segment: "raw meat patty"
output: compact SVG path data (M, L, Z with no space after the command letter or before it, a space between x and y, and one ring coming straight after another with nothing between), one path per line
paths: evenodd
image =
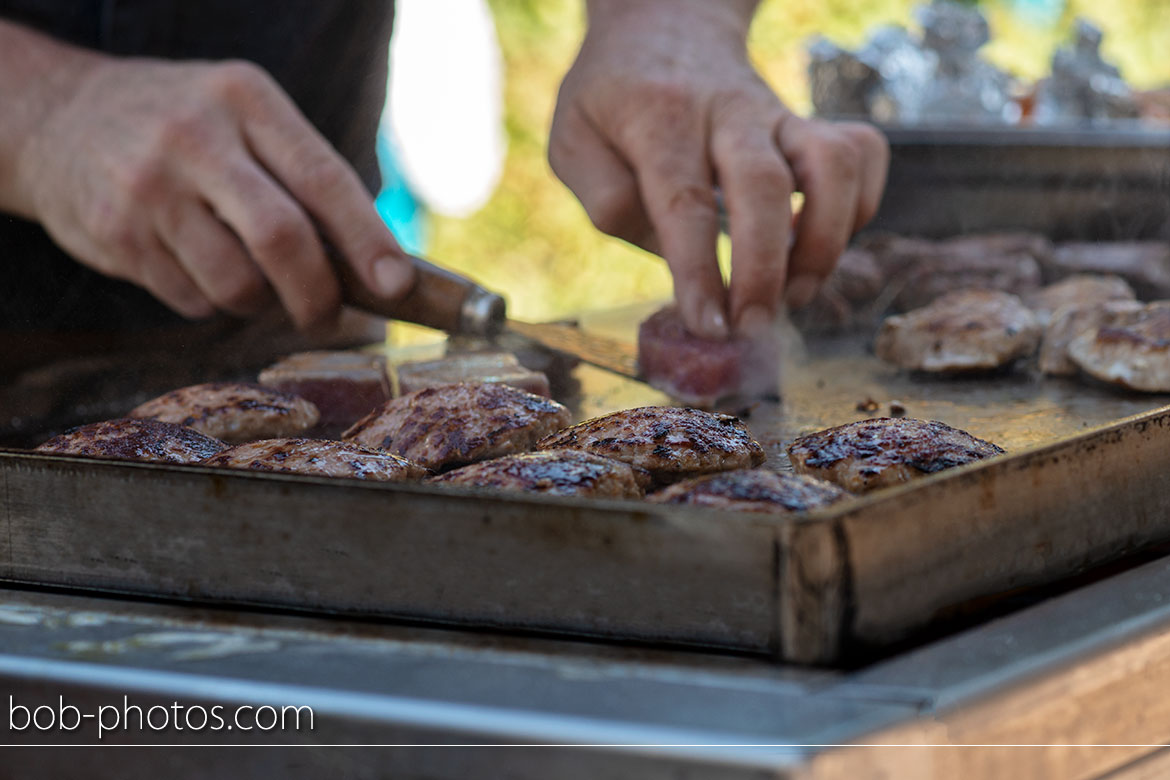
M331 433L339 433L391 397L391 387L384 356L351 351L311 351L289 355L261 372L258 379L261 385L306 399L316 406L320 414L318 425L321 430Z
M431 479L435 483L469 486L503 491L543 493L553 495L605 498L638 498L644 495L632 468L624 462L576 450L551 450L512 455L468 465Z
M669 305L651 316L640 325L638 337L638 360L640 373L649 384L686 403L698 406L709 406L720 399L735 396L774 396L778 393L780 340L773 334L765 334L756 339L737 337L727 340L705 339L693 335L685 328L676 306Z
M811 476L777 472L767 468L736 470L697 477L679 482L651 495L648 500L656 503L685 504L738 511L783 513L808 511L827 506L850 495L833 484Z
M232 447L204 460L205 465L242 469L393 482L423 478L428 472L423 467L390 453L371 450L351 443L332 440L293 438L254 441Z
M174 423L135 419L117 419L80 426L53 438L35 448L38 453L68 454L111 459L174 463L197 463L226 449L226 444L192 429Z
M620 460L647 471L659 485L702 474L756 466L763 462L766 455L738 418L722 414L714 414L695 409L667 407L642 407L616 412L586 421L546 437L537 445L543 450L564 448L581 450Z
M445 469L533 449L538 440L568 424L571 418L569 410L555 401L502 384L484 383L457 383L427 388L390 400L345 432L344 438L367 447L388 451L435 470Z
M1128 311L1140 311L1144 305L1137 301L1118 300L1086 305L1066 305L1055 311L1043 335L1039 355L1038 366L1042 372L1050 375L1073 376L1079 372L1078 365L1068 356L1068 348L1072 340L1083 332L1097 328L1114 313Z
M530 370L521 365L515 355L507 352L483 352L456 355L433 361L405 363L396 367L399 391L403 395L437 385L469 381L507 384L525 391L546 397L550 395L549 381L543 373Z
M305 399L258 385L224 382L195 385L172 391L142 404L131 411L130 417L177 423L232 444L259 439L293 436L311 428L318 422L319 413L315 405Z
M1000 447L939 422L904 418L876 418L835 427L797 438L788 448L789 457L796 472L825 479L853 492L862 492L907 481L945 469L984 459L1005 452Z
M1033 312L1042 326L1047 326L1058 309L1068 306L1080 307L1091 306L1108 301L1135 299L1134 291L1126 281L1120 277L1112 275L1078 274L1055 283L1025 297L1025 303Z
M876 337L875 350L878 357L907 369L931 372L968 372L994 369L1033 353L1038 346L1041 330L1030 310L1016 296L997 291L969 290L947 294L928 306L908 313L887 318Z
M1099 326L1083 332L1072 340L1068 348L1068 356L1083 370L1096 378L1132 389L1150 392L1170 392L1170 301L1157 301L1135 310L1109 311Z

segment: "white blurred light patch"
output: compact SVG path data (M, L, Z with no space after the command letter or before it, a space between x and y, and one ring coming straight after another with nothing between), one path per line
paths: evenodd
M382 134L394 139L401 154L402 171L412 191L434 212L455 217L467 216L482 207L494 191L502 170L506 145L502 120L502 60L494 25L486 0L397 0L394 36L390 48L389 98L382 119Z

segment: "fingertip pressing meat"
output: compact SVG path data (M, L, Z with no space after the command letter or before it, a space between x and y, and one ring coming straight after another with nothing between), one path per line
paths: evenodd
M736 396L760 397L777 395L779 391L780 357L780 342L778 336L769 330L749 338L740 336L725 340L701 338L689 333L676 307L669 305L653 314L640 325L638 336L638 367L646 382L685 403L697 406L710 406L720 399Z
M1075 376L1080 369L1067 353L1072 340L1084 332L1097 328L1114 313L1140 311L1144 305L1137 301L1116 300L1101 303L1084 305L1073 304L1060 307L1054 312L1042 338L1038 361L1039 370L1047 375L1066 376Z
M539 493L552 495L600 498L640 498L644 492L631 466L621 461L575 450L550 450L510 455L465 466L428 480L437 484L457 485L509 492Z
M189 464L201 462L225 449L228 444L189 428L174 423L140 419L116 419L76 427L39 445L34 451L43 453L76 455L99 458L153 462Z
M1097 305L1109 301L1135 300L1135 294L1131 286L1122 278L1114 275L1076 274L1025 296L1024 301L1033 312L1042 326L1047 326L1052 320L1054 313L1059 309L1070 306L1080 307Z
M1170 392L1170 301L1157 301L1140 307L1108 311L1097 327L1088 329L1072 339L1067 350L1072 361L1085 372L1099 379L1131 389L1147 392Z
M576 449L620 460L647 471L657 485L666 484L701 474L756 466L765 460L764 452L739 419L730 415L709 413L698 409L669 407L640 407L616 412L579 423L549 436L539 442L539 449Z
M1041 329L1034 316L1018 297L1003 292L984 290L964 290L945 295L924 308L887 318L882 325L875 342L875 351L878 357L906 369L929 372L970 372L996 369L1035 352L1040 339Z
M305 399L255 384L220 382L196 385L178 389L141 404L130 412L129 417L178 423L232 444L261 439L294 436L312 428L319 421L319 413L315 405Z
M697 477L679 482L649 496L651 502L667 504L681 504L747 512L792 513L812 511L830 505L851 495L835 485L812 476L779 472L764 468L736 470Z
M204 465L228 468L318 476L351 478L375 481L397 482L420 479L429 473L427 469L391 453L376 451L350 443L332 440L293 438L283 438L254 441L242 444L224 450L203 461Z
M936 421L926 421L909 418L876 418L835 427L797 438L788 448L789 457L796 472L825 479L853 492L863 492L903 482L1004 453L1003 448Z
M531 450L542 437L567 425L571 419L569 409L554 401L501 383L457 383L426 388L388 401L345 432L343 438L371 448L394 453L433 470L442 470L496 457Z
M320 415L317 428L328 434L338 434L391 397L391 387L384 356L351 351L310 351L288 355L260 373L258 379L261 385L308 400L316 406Z

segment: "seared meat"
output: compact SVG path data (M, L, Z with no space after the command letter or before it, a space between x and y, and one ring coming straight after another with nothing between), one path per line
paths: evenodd
M367 447L388 451L432 469L439 470L533 449L538 439L567 425L571 418L569 410L558 403L504 384L482 383L457 383L427 388L390 400L345 432L344 438Z
M502 491L542 493L554 495L602 498L638 498L644 495L632 468L623 462L576 450L552 450L516 454L468 465L431 479L435 483L469 486Z
M822 332L838 332L864 323L872 318L874 306L885 285L885 277L872 252L862 248L849 248L842 254L834 270L811 303L799 310L791 312L792 322L803 331Z
M586 421L546 437L537 445L543 450L564 448L581 450L624 461L649 472L656 483L665 484L701 474L755 466L763 462L766 455L738 418L689 408L641 407L616 412Z
M546 397L550 396L549 381L543 373L530 370L521 365L514 354L498 351L461 354L435 360L400 364L396 369L400 393L404 395L427 387L460 382L482 382L507 384L525 391Z
M190 428L168 422L134 419L118 419L84 425L70 430L43 443L34 449L39 452L127 460L175 463L196 463L214 455L226 448L226 444Z
M962 372L988 370L1002 366L1034 352L1039 342L1041 330L1033 315L1016 296L1001 292L982 290L968 290L947 294L927 307L905 314L890 317L883 323L874 346L878 357L907 369L931 372Z
M1134 291L1126 281L1120 277L1112 275L1078 274L1047 286L1025 297L1025 302L1035 315L1042 326L1046 326L1051 322L1054 312L1065 306L1080 307L1091 306L1108 301L1135 299Z
M904 418L878 418L839 426L797 438L787 449L796 472L824 478L852 492L862 492L899 483L1003 453L1000 447L939 422Z
M778 393L780 344L777 336L768 332L753 339L739 337L723 340L701 338L693 335L687 330L676 307L669 304L641 323L638 336L638 360L640 373L649 384L688 404L699 406L709 406L721 398L736 396L774 396Z
M1055 311L1044 333L1040 349L1038 364L1040 371L1052 375L1074 376L1080 371L1068 354L1068 348L1072 340L1083 332L1097 328L1114 313L1130 311L1139 311L1144 307L1141 302L1129 300L1116 300L1083 305L1073 304L1061 307Z
M394 482L421 478L428 473L423 467L390 453L374 451L351 443L328 440L293 438L254 441L232 447L205 460L205 465L241 469Z
M1083 332L1072 340L1068 348L1068 355L1082 370L1099 379L1133 389L1150 392L1170 392L1170 301L1157 301L1136 309L1108 311L1099 326Z
M679 482L651 495L648 500L656 503L685 504L738 511L779 513L804 512L827 506L850 495L829 482L810 476L777 472L769 469L743 469L701 476Z
M1040 266L1030 255L1022 252L995 254L974 254L967 251L943 250L930 258L922 258L894 282L899 288L893 303L895 309L904 312L928 305L944 295L956 291L970 289L992 290L1015 293L1027 293L1038 289L1042 281Z
M314 426L319 418L318 410L311 402L293 395L252 384L223 382L195 385L172 391L142 404L131 411L129 417L177 423L230 443L240 443L252 440L296 435Z
M306 399L316 406L320 414L318 426L323 433L338 434L391 397L391 387L384 356L351 351L311 351L289 355L261 372L259 376L259 384Z
M1170 244L1153 241L1142 242L1105 242L1067 243L1058 246L1045 270L1048 277L1053 280L1077 273L1113 274L1124 278L1142 300L1170 298Z

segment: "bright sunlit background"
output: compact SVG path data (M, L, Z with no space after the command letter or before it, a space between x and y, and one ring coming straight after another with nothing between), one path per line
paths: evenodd
M661 260L594 231L579 204L551 173L545 159L546 139L560 78L571 63L584 30L583 2L574 0L400 0L395 82L399 103L392 102L386 125L397 164L411 193L400 205L406 212L422 203L425 229L412 236L421 252L508 295L512 314L530 320L550 319L587 309L611 307L671 295L670 276ZM982 51L996 64L1030 81L1047 74L1053 49L1068 39L1074 17L1086 16L1104 30L1103 56L1135 87L1148 88L1170 84L1170 3L1165 0L986 0L978 4L989 19L994 40ZM809 111L804 41L818 33L850 48L859 44L872 26L895 21L912 27L916 0L763 0L752 30L749 49L761 72L787 104L802 114ZM499 46L491 45L492 19Z

